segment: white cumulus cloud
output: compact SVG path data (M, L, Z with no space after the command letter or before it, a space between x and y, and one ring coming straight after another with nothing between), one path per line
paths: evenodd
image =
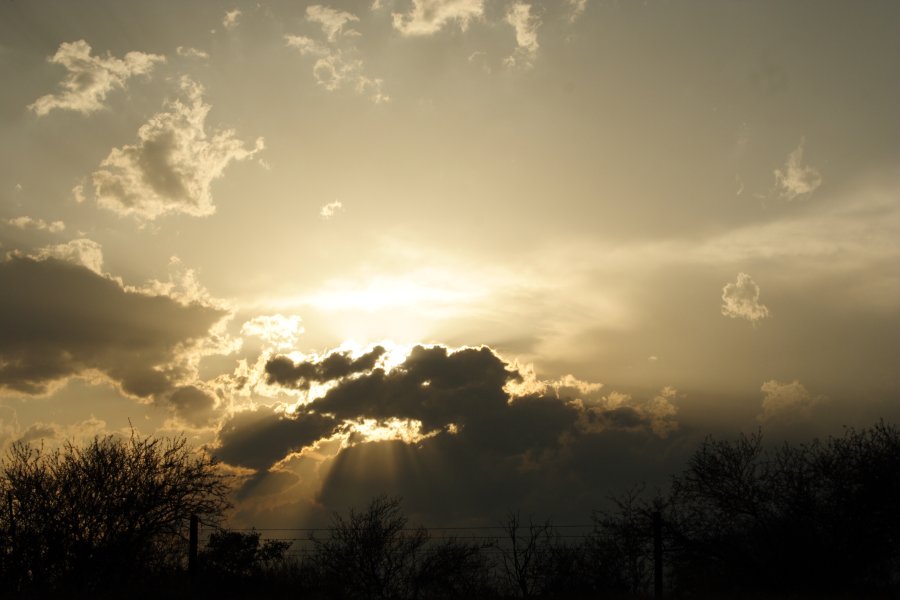
M393 26L404 35L412 36L433 35L449 24L456 23L462 30L466 30L471 21L482 17L484 13L484 0L413 0L410 10L405 13L392 13Z
M721 307L722 314L731 318L742 318L754 322L766 318L769 314L768 308L759 302L760 288L748 274L742 272L738 274L736 283L729 283L724 286L722 293L723 303Z
M185 98L167 102L165 110L155 115L139 129L137 143L113 149L92 176L97 204L122 215L131 215L151 220L168 213L182 213L194 216L207 216L215 212L210 189L213 181L221 177L230 162L248 159L263 149L263 139L258 139L254 147L249 148L229 129L207 132L205 121L211 106L202 100L203 88L186 77L181 79L181 88Z
M72 110L86 115L103 108L105 100L110 91L117 88L124 89L126 80L137 75L147 75L156 64L166 61L164 56L144 53L135 51L127 53L123 59L116 58L108 53L104 56L91 56L91 46L84 39L73 42L62 43L55 54L47 60L52 63L61 65L67 69L68 73L61 83L61 90L57 93L43 96L27 107L41 117L54 109Z

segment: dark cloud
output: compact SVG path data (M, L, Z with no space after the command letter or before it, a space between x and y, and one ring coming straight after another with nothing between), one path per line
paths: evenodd
M373 369L377 361L384 353L385 349L381 346L377 346L369 352L355 359L352 358L349 352L333 352L320 362L306 361L295 364L291 359L285 356L276 356L269 360L265 367L268 383L301 389L308 389L311 382L323 382L341 378L353 374Z
M339 424L334 418L314 413L303 413L292 416L265 407L257 410L237 413L224 423L218 434L218 442L213 451L217 458L229 464L260 470L267 469L290 453L313 443L321 438L329 436Z
M469 348L450 353L442 346L427 347L416 346L401 365L386 373L383 369L376 369L360 377L342 382L313 404L314 408L320 412L333 414L342 419L353 419L361 416L378 419L399 418L420 420L426 432L439 429L451 423L461 425L506 408L509 397L503 388L508 381L520 378L516 371L508 370L506 364L488 348Z
M235 495L238 500L244 500L256 497L273 495L283 491L299 482L300 478L296 475L288 471L278 470L272 470L270 471L261 471L246 480L237 491Z
M0 387L30 394L43 393L55 381L90 370L100 371L119 384L126 393L146 398L172 389L171 379L179 373L172 364L179 346L205 337L212 326L225 315L222 311L199 305L184 306L165 296L153 296L124 290L121 285L84 267L53 259L41 260L13 257L0 264L0 362Z
M176 389L168 398L169 403L178 416L189 423L196 425L202 425L208 423L215 405L214 397L196 386L184 386Z
M676 393L666 388L650 402L637 402L624 393L611 400L598 397L599 386L542 384L532 381L488 347L453 350L439 345L414 347L403 362L388 371L369 360L369 370L333 371L334 386L290 417L270 408L236 415L219 433L218 457L231 464L259 470L245 485L244 497L278 494L289 482L270 481L266 470L292 452L337 432L349 434L338 452L317 470L322 478L316 499L320 507L342 510L378 493L401 494L412 512L433 523L503 514L506 509L518 507L566 507L586 514L606 498L612 478L626 486L643 478L631 460L618 464L624 450L598 441L612 434L619 443L649 448L641 459L650 463L668 461L654 415L656 405ZM268 371L295 387L305 378L325 380L323 364L337 356L343 366L353 363L347 354L333 354L321 361L296 364L280 357L269 362ZM363 420L373 420L389 431L392 423L402 428L420 422L418 434L392 439L371 436ZM510 389L533 390L515 396ZM298 462L320 460L303 456ZM677 442L677 435L664 444Z

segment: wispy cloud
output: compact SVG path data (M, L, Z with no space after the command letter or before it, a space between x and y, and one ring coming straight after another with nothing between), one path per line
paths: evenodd
M586 10L587 6L587 0L565 0L570 12L569 13L568 20L573 23L581 17Z
M346 11L340 11L320 5L313 5L306 8L306 17L308 21L319 24L330 42L334 41L342 34L347 34L351 32L356 35L355 29L344 32L343 28L347 23L352 22L359 21L358 17Z
M52 233L58 233L64 231L66 226L64 222L60 221L47 222L39 218L34 218L27 216L21 216L5 220L7 224L22 230L39 230L48 231Z
M84 40L62 43L56 53L47 60L52 63L62 65L69 72L62 82L60 92L40 97L27 107L41 117L54 109L72 110L84 114L88 114L104 108L104 102L109 92L116 88L123 89L127 80L135 75L147 75L157 64L166 61L164 56L135 52L128 52L123 59L114 58L109 52L106 56L91 56L91 46Z
M537 30L541 24L540 19L532 14L532 5L522 2L515 2L509 7L504 20L515 29L517 46L513 54L504 60L504 64L510 67L519 67L528 68L533 66L539 47Z
M287 46L300 52L301 56L315 57L313 74L317 84L332 92L345 87L349 87L359 94L367 94L374 103L388 102L391 98L383 92L383 79L370 77L365 74L363 61L357 57L358 51L354 45L345 41L348 32L343 29L346 23L359 19L354 15L318 5L307 7L307 20L320 25L326 37L326 42L321 42L309 37L300 35L285 35L284 39Z
M404 35L413 36L433 35L449 24L455 23L463 30L467 29L471 21L481 18L484 13L484 0L413 0L412 6L407 13L392 13L394 28Z
M787 161L783 168L774 170L776 186L781 197L789 201L810 196L822 184L822 176L818 170L810 166L803 164L803 156L805 141L801 140L797 148L789 154Z
M736 283L729 283L724 286L722 293L723 303L721 309L722 314L731 318L741 318L754 322L766 318L769 314L768 308L759 302L760 288L748 274L742 272L738 274Z
M138 143L113 149L92 177L98 205L121 214L153 219L168 213L182 213L194 216L208 216L215 212L210 189L212 182L222 176L225 169L231 162L248 159L263 149L263 139L258 139L254 147L249 149L229 128L208 133L205 122L211 106L203 101L203 87L187 78L182 78L181 90L185 98L167 102L166 110L155 115L138 130Z
M178 46L176 49L176 53L180 56L190 58L205 59L209 59L209 54L206 52L192 47Z

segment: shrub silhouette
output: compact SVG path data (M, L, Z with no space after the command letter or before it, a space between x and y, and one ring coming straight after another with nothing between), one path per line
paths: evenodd
M194 513L209 521L217 521L226 507L226 486L210 458L193 453L183 437L168 439L142 438L132 434L131 438L98 437L81 448L71 443L49 453L25 443L14 443L3 462L0 491L7 504L0 514L0 530L9 533L3 539L3 572L8 588L22 591L61 590L84 592L115 587L118 583L178 567L186 554L187 520Z
M760 432L731 442L708 439L692 457L685 472L674 479L666 515L672 575L676 589L721 594L742 591L759 594L810 594L814 596L885 594L900 588L900 431L883 423L860 431L848 429L843 436L801 445L787 445L767 452Z
M324 588L331 597L378 599L414 597L413 587L416 580L417 556L428 541L428 533L422 528L407 530L407 518L401 513L401 500L381 495L373 499L362 513L351 509L347 518L335 513L332 518L331 536L326 539L311 538L315 547L312 559L314 568Z

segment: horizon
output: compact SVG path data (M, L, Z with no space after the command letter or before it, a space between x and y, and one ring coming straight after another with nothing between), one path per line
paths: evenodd
M569 0L402 0L173 2L35 0L0 4L0 180L0 452L17 440L53 446L103 435L184 436L235 477L233 527L295 527L319 522L382 493L402 497L411 518L435 527L498 520L509 510L582 523L611 496L643 481L649 489L665 485L709 434L723 440L761 429L768 443L800 443L900 419L900 152L898 3Z

